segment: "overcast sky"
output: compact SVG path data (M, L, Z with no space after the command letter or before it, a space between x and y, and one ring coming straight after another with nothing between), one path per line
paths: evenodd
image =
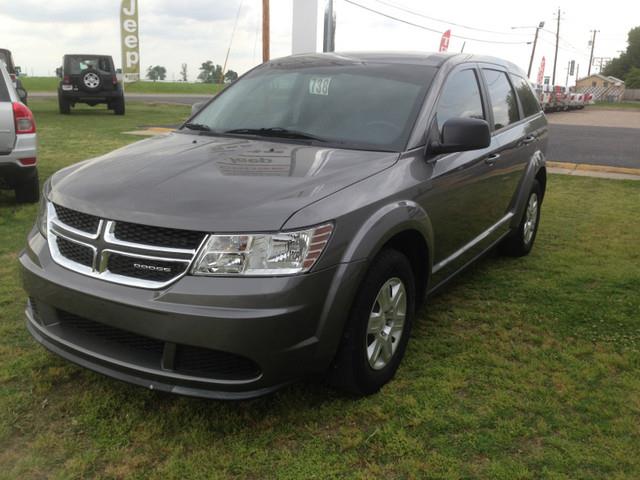
M593 7L581 0L541 0L534 2L506 0L487 2L474 1L378 0L352 0L368 7L436 31L431 32L378 15L342 0L335 0L337 20L336 51L390 50L433 51L438 49L441 32L450 28L453 34L449 51L460 51L465 40L456 35L475 39L466 41L465 52L489 54L509 59L526 70L529 60L534 28L512 30L511 26L533 26L544 20L546 31L542 31L532 72L534 79L542 56L546 57L546 75L551 75L555 26L554 13L560 5L562 11L561 38L556 79L556 84L565 84L567 62L573 58L580 66L580 77L585 76L588 67L590 30L598 29L595 52L596 57L613 57L626 48L627 31L640 24L640 1L625 2L623 9L603 4ZM260 25L262 0L139 0L141 56L143 71L150 65L162 65L167 68L169 80L177 78L181 63L188 63L190 81L195 79L200 64L207 60L222 64L229 46L238 8L241 7L237 29L231 47L228 68L242 73L261 61ZM104 53L113 55L116 63L120 65L119 22L119 0L0 0L0 48L8 48L13 51L15 63L30 75L53 75L64 53ZM271 58L288 55L291 51L292 2L305 0L271 0ZM478 40L515 43L489 43Z

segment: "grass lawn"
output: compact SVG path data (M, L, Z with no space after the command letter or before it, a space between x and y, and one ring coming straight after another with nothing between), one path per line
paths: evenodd
M126 93L172 94L195 94L212 95L220 91L222 86L217 84L192 83L172 82L160 82L142 81L131 84L127 84L125 88ZM25 77L21 79L28 92L56 92L58 87L59 79L56 77Z
M636 479L640 477L640 260L640 183L551 175L536 246L530 256L518 260L489 256L459 278L420 311L404 362L395 379L377 395L357 401L313 383L299 383L266 398L240 403L225 403L177 397L130 386L74 366L45 351L31 339L23 324L24 299L16 258L36 213L36 206L16 207L9 193L0 194L0 440L0 478L320 478ZM118 133L140 125L177 123L189 113L187 107L129 104L125 118L84 107L67 117L57 115L55 101L32 101L40 131L40 158L43 177L64 166L136 140Z
M598 102L593 105L586 106L588 108L616 109L630 110L629 109L640 109L640 101L625 101L621 102Z

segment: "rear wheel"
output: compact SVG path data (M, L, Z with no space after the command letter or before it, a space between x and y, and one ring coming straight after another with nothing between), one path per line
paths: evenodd
M125 115L125 100L123 96L122 96L113 101L112 106L115 114L118 115Z
M59 109L60 114L70 114L71 106L70 108L70 103L63 97L59 95L58 97Z
M396 250L387 249L382 251L374 260L358 291L329 379L333 385L356 395L368 395L376 392L392 379L403 357L411 330L415 306L415 284L411 266L407 258Z
M37 174L37 170L34 175L29 179L15 186L15 191L16 199L17 203L35 203L39 201L40 190L38 172Z
M502 242L500 249L505 255L518 257L529 254L533 246L537 234L540 217L540 211L542 196L542 190L539 182L535 179L529 194L523 217L517 229Z

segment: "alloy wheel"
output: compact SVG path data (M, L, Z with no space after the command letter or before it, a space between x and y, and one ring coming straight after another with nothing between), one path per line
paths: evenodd
M375 370L381 370L388 365L396 351L403 333L405 325L407 302L407 296L404 283L396 276L387 280L380 289L373 304L368 321L365 343L369 365Z

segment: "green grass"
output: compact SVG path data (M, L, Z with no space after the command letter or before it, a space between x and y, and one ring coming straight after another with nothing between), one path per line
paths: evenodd
M591 108L614 109L621 109L625 110L632 109L640 109L640 101L625 101L621 102L597 102L593 105L588 106L587 108Z
M172 94L201 94L205 95L209 94L213 95L221 90L222 86L218 84L190 83L174 82L160 82L142 81L131 84L127 84L125 88L126 93ZM58 87L59 79L55 77L24 77L22 81L25 88L28 92L56 92Z
M640 251L637 244L640 237L640 183L551 175L536 246L530 256L518 260L489 256L458 279L420 311L405 359L395 379L376 396L355 400L313 383L299 383L269 397L248 402L226 403L182 398L130 386L74 366L45 351L31 339L23 324L24 299L16 258L36 213L35 206L17 207L6 192L0 199L0 478L282 478L611 479L640 479ZM39 124L43 178L61 167L135 140L119 133L139 125L176 123L188 114L188 108L131 104L124 119L87 108L66 118L55 113L54 101L32 101Z

